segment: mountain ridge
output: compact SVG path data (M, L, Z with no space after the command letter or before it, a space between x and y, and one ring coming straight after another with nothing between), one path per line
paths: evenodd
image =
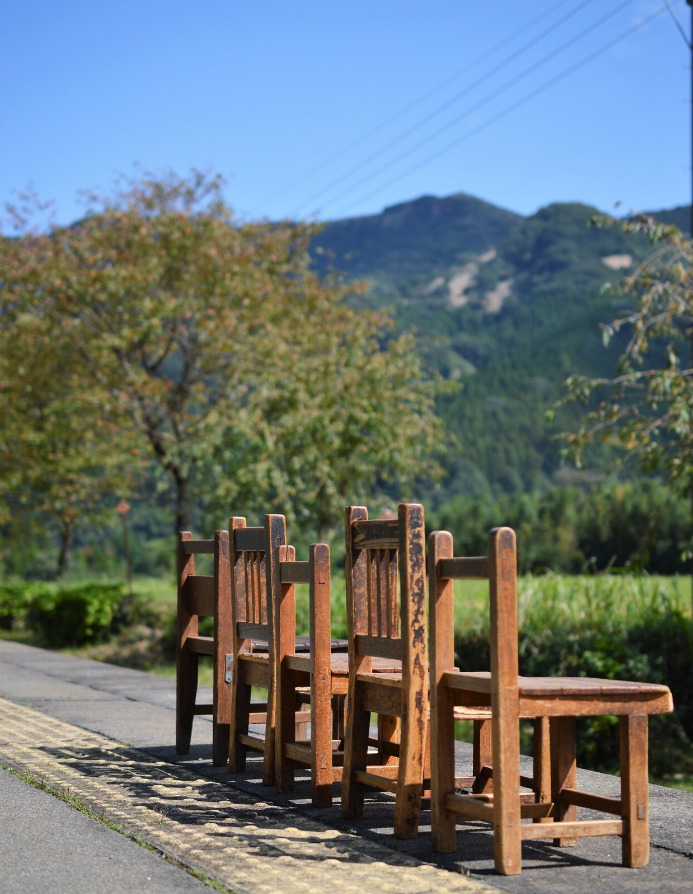
M543 489L568 480L579 482L581 477L563 464L555 437L559 430L548 425L544 412L560 397L566 376L575 373L601 377L614 373L620 341L616 340L608 352L602 345L598 324L609 322L622 309L624 299L601 288L606 282L619 282L652 248L642 236L626 233L616 220L611 226L593 224L594 218L607 218L599 209L579 202L553 203L526 217L463 193L443 198L428 196L391 206L380 214L328 223L313 242L314 256L322 270L330 267L348 279L363 279L369 288L361 302L390 311L399 329L415 330L421 353L432 370L458 385L455 393L440 399L438 408L457 446L447 457L447 495L485 490L497 494ZM687 227L691 214L687 205L652 213L661 221Z

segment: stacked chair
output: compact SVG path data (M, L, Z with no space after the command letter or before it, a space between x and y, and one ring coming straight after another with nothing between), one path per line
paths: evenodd
M341 782L342 813L351 820L362 816L367 789L394 794L394 834L402 839L417 836L424 797L430 791L432 842L436 852L456 851L459 822L487 822L492 826L496 872L506 875L521 872L521 841L547 839L566 847L585 836L619 835L622 839L622 862L631 868L646 865L649 853L647 749L648 715L673 710L671 694L667 686L588 678L520 677L518 667L516 538L511 528L496 528L489 535L487 556L455 557L451 533L439 531L429 536L427 559L423 506L401 503L396 517L369 519L366 507L348 506L345 515L347 643L332 639L330 550L326 544L314 544L302 562L287 541L284 516L267 515L262 526L248 527L244 518L230 518L229 530L217 532L212 541L194 541L188 532L179 538L177 700L176 748L187 754L195 714L213 714L213 762L242 772L249 749L262 753L262 782L292 792L296 767L309 768L313 805L330 806L335 783ZM576 718L617 714L620 728L621 796L607 797L578 788L576 764ZM454 583L472 579L488 580L491 671L462 672L454 666ZM455 721L466 718L475 722L472 775L455 777ZM196 704L198 656L211 656L214 670L212 705ZM520 771L520 722L535 721L533 773L524 777ZM307 586L310 606L310 635L296 634L296 589ZM197 553L213 555L214 574L196 575L194 560ZM205 615L214 618L214 636L200 636L198 620ZM251 701L253 687L268 693L264 704ZM588 818L578 819L578 807L590 810Z

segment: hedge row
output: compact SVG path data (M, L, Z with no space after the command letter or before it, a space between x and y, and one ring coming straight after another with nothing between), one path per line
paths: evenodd
M90 582L58 587L47 584L0 583L0 629L18 632L28 632L37 643L50 647L75 646L104 641L111 635L124 627L129 621L132 608L123 584Z

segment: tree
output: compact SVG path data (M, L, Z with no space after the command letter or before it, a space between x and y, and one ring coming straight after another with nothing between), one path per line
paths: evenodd
M93 518L113 510L108 498L114 494L126 492L131 486L133 458L121 436L122 428L116 417L105 415L102 391L84 387L85 377L73 348L69 331L56 330L38 313L13 314L11 326L3 326L0 336L0 480L6 501L0 501L0 521L7 522L20 516L24 525L30 525L45 533L50 517L56 519L59 537L57 572L60 577L69 569L72 543L76 528L85 517Z
M593 379L574 375L565 382L566 393L559 407L579 400L587 409L577 430L564 435L570 454L580 465L588 445L597 442L615 444L639 459L643 472L662 471L673 486L688 494L693 494L693 372L691 366L691 341L693 337L693 243L677 229L644 217L625 224L627 230L644 232L657 248L622 285L623 296L632 300L620 315L602 327L605 345L618 335L625 338L614 377Z
M370 312L355 312L346 302L353 290L313 272L307 250L316 228L303 224L237 223L223 199L221 179L194 172L187 180L173 174L124 182L112 198L92 197L88 216L72 226L0 240L0 308L3 340L9 340L17 320L32 316L47 331L64 333L73 350L72 394L84 391L101 403L105 419L117 420L120 451L158 463L173 492L176 530L190 527L191 508L224 493L248 502L270 496L296 506L296 515L323 527L330 489L344 498L348 483L355 488L394 476L403 480L431 470L425 459L439 432L432 404L439 384L425 376L408 337L392 338L386 318ZM29 407L19 407L31 431ZM319 401L332 412L315 414ZM111 443L104 431L103 449Z
M264 363L264 382L249 396L250 405L258 404L250 418L261 420L252 429L238 430L240 442L226 443L227 457L220 465L234 468L234 475L222 477L216 500L228 507L242 502L244 494L254 493L260 505L286 506L291 519L316 532L320 540L341 520L345 504L369 501L380 487L393 485L400 496L423 480L436 477L438 468L433 453L443 444L441 423L434 413L434 399L439 384L424 377L414 340L409 334L393 339L388 318L380 314L353 310L343 302L327 302L318 281L312 278L302 281L303 298L290 302L285 313L291 337L281 343L263 346L274 353L273 363Z

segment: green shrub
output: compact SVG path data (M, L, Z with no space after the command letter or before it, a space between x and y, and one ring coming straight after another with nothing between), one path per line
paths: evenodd
M31 586L21 583L0 583L0 629L9 631L18 629L24 623L30 596Z
M35 636L40 643L49 647L73 646L102 641L129 621L130 605L122 584L83 583L58 588L46 585L37 585L25 588L23 594L17 594L16 603L20 608L23 624L29 632Z

